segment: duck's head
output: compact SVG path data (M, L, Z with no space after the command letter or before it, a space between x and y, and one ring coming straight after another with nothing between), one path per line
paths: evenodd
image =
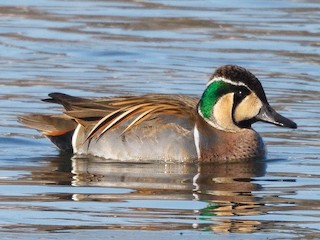
M252 124L258 121L261 121L274 124L282 127L297 128L296 123L284 117L276 112L269 104L262 86L259 80L250 72L244 68L232 65L224 65L226 66L219 67L213 74L210 79L198 105L198 113L207 123L216 128L225 131L234 132L239 131L244 128L250 128Z

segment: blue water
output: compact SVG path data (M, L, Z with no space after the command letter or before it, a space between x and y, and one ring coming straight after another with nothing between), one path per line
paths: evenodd
M320 239L320 156L320 117L319 113L320 99L320 3L316 1L110 1L37 1L27 0L22 2L0 1L0 114L0 239L87 239L93 237L107 239L183 239ZM200 96L213 69L224 64L236 64L250 69L261 80L271 105L281 113L297 122L299 129L293 130L257 123L254 127L263 137L268 147L267 162L224 165L144 164L105 162L98 159L76 159L59 153L49 141L33 130L24 128L17 121L17 116L26 113L56 113L62 110L58 106L40 102L50 92L58 91L80 96L93 97L148 93L180 93Z

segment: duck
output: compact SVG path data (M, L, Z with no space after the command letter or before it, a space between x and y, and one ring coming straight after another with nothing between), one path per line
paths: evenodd
M19 121L25 126L39 131L56 145L62 152L71 152L75 157L94 156L108 160L131 161L200 162L219 162L224 163L263 159L266 155L266 148L261 136L252 128L253 124L259 121L293 129L297 128L297 124L291 120L277 113L269 104L261 83L255 75L245 68L235 65L224 65L216 69L209 79L201 98L180 94L152 94L95 98L89 98L77 97L61 93L50 93L44 102L59 104L65 108L61 114L28 114L19 117Z

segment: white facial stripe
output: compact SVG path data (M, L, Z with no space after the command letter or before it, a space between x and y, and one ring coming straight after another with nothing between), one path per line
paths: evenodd
M214 78L208 81L206 85L207 87L211 84L216 81L223 81L232 85L237 86L243 86L248 87L242 82L234 82L228 79L221 77L214 77Z

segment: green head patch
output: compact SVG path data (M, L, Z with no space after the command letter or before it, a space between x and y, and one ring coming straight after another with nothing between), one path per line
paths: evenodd
M199 108L203 116L203 117L208 119L210 118L212 114L213 106L215 105L219 98L226 94L231 92L234 90L235 86L222 80L218 80L213 82L207 87L202 96L199 104Z

